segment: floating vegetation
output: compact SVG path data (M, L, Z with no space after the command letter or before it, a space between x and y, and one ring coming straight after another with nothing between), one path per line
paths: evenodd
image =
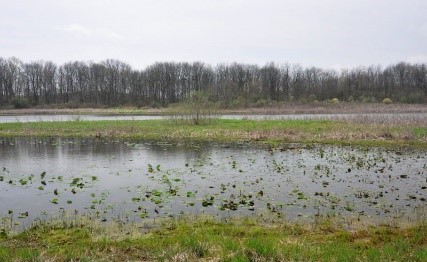
M50 143L37 144L37 148L32 148L33 143L20 142L16 140L12 145L8 143L2 144L11 155L16 154L17 144L21 147L28 146L31 154L47 154L46 160L28 157L23 167L14 165L14 157L5 157L2 161L3 167L0 171L0 216L13 216L7 212L16 208L18 202L21 209L16 211L22 222L39 217L48 217L61 211L71 211L79 214L88 213L101 221L117 220L124 223L147 218L178 216L189 213L198 214L210 214L222 217L246 215L250 216L265 213L280 217L285 216L289 219L296 219L333 214L342 216L349 221L394 218L413 220L427 218L427 211L425 207L427 188L427 151L415 149L393 149L357 147L287 145L282 148L266 148L242 145L169 146L159 145L155 143L132 142L132 147L121 142L87 141L69 143L64 139L55 144L55 150L49 151ZM27 211L33 216L20 216ZM55 154L61 149L61 157ZM34 201L39 204L35 208Z
M28 211L26 212L19 213L18 218L27 218L29 216L29 212Z
M145 211L143 212L142 212L139 214L140 218L147 218L148 217L148 213Z
M211 197L207 197L202 200L202 205L203 207L212 206L214 203L215 197L213 196L209 196Z

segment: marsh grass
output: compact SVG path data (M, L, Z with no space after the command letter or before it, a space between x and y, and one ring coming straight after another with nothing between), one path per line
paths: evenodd
M415 125L422 126L427 126L427 114L367 114L348 114L350 115L345 115L330 117L325 117L324 120L338 121L343 122L354 124L363 124L386 125L413 126Z
M106 139L140 139L160 141L173 141L180 142L184 141L238 143L246 142L265 143L272 145L291 142L300 143L316 143L358 145L391 146L411 146L422 147L427 146L427 128L424 122L391 124L362 123L346 121L308 120L234 120L218 119L207 125L190 125L169 120L123 121L79 121L57 122L9 123L0 124L0 137L68 137Z
M209 217L195 217L191 218L166 220L149 229L141 230L140 225L133 225L132 231L142 231L131 234L126 229L119 238L91 223L70 227L51 226L44 224L12 236L0 238L0 261L121 261L125 260L160 261L306 261L417 261L425 261L427 257L427 226L423 224L415 225L405 228L396 228L388 226L371 227L350 231L344 230L339 226L325 228L324 225L310 226L282 221L267 222L246 218L238 218L222 221ZM324 222L330 225L337 224L333 221Z

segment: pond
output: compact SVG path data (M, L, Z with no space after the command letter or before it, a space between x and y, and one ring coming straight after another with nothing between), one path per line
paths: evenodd
M339 216L350 219L380 221L395 219L413 221L426 218L427 178L427 151L415 149L393 149L291 144L278 148L269 148L240 144L231 145L211 144L173 144L142 141L114 141L67 139L2 138L0 142L0 215L3 225L10 223L17 227L27 227L36 219L48 219L64 212L89 215L101 221L117 221L125 223L163 217L173 217L189 214L206 214L219 217L272 215L292 220L307 218L319 215Z

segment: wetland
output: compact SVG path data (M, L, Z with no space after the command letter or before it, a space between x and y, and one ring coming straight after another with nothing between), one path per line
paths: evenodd
M319 118L290 119L231 116L227 119L215 119L208 124L192 125L159 116L142 121L113 116L119 119L84 119L79 116L41 121L5 121L0 125L0 260L25 261L54 260L146 260L181 261L211 259L222 261L345 260L427 260L427 232L425 224L427 213L427 133L425 114L379 115L347 115Z
M255 146L242 143L229 144L211 143L170 143L162 142L59 138L6 138L0 140L1 169L0 174L0 215L3 219L3 228L9 230L26 228L38 219L48 220L60 213L74 213L92 217L102 222L113 221L123 223L137 222L145 218L179 217L183 215L208 215L222 219L238 216L252 216L273 215L290 221L309 220L316 216L330 216L342 219L350 229L361 224L398 223L414 223L426 219L427 175L427 155L425 150L404 148L396 149L386 148L308 144L289 144L278 147Z

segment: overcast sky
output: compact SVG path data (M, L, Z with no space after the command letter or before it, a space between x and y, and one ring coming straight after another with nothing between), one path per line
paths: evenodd
M305 66L313 65L328 68L334 68L376 64L386 65L400 61L427 63L427 0L281 0L83 0L0 0L0 57L6 58L14 56L27 62L35 60L50 60L60 64L73 60L90 61L99 61L109 58L115 58L126 62L139 70L157 61L201 61L211 64L234 61L262 65L269 61L299 63Z

